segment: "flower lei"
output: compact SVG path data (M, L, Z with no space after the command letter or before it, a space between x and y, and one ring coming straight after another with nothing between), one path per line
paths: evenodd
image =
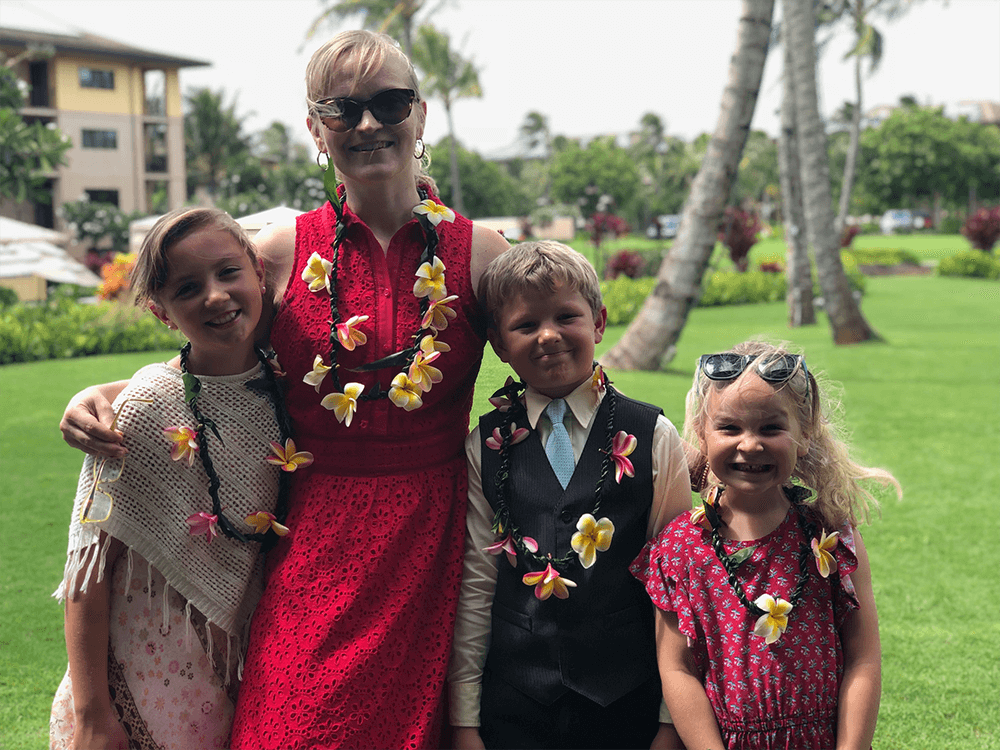
M591 386L597 395L606 391L609 402L604 454L600 475L595 487L593 510L581 516L577 523L577 531L571 539L571 550L561 557L556 557L550 552L541 554L536 539L522 534L512 517L506 495L510 472L510 447L526 439L529 434L528 428L518 428L515 419L527 417L522 398L526 383L509 378L489 401L505 414L504 421L486 441L487 447L500 451L501 463L496 476L495 513L492 528L498 540L484 550L495 555L505 553L510 564L516 568L518 553L545 568L541 571L527 573L521 578L524 585L535 586L535 597L543 601L553 595L563 600L569 596L568 588L576 587L576 583L563 575L576 560L585 569L594 565L597 553L609 550L615 527L609 518L598 518L606 480L614 464L616 481L620 484L622 476L634 477L634 469L629 457L637 445L636 438L624 431L614 432L617 401L617 393L596 362Z
M419 258L413 294L420 300L420 323L409 347L355 368L344 368L354 372L367 372L391 368L401 368L388 390L381 388L377 380L373 390L366 392L362 384L353 381L342 386L338 371L338 353L341 348L351 351L367 342L367 337L358 327L371 316L353 316L345 322L339 313L337 284L341 246L346 229L344 221L345 190L337 190L335 170L327 168L324 177L325 191L337 218L329 261L314 251L300 277L313 293L328 292L331 313L330 350L328 362L324 362L322 355L316 355L312 369L302 380L319 391L323 379L329 374L334 391L321 399L321 406L333 412L338 421L349 427L359 402L388 398L398 407L410 412L423 405L422 395L442 379L442 374L432 363L451 347L435 338L457 314L448 306L458 295L448 295L444 277L445 265L435 254L438 243L436 227L441 221L455 222L454 212L429 198L426 188L419 186L421 201L413 210L422 228L426 244Z
M839 532L817 534L814 524L808 519L804 511L803 500L809 495L809 491L801 487L785 488L796 514L797 522L806 539L811 539L811 545L800 544L799 557L799 572L797 582L788 600L765 593L752 602L748 598L738 577L738 567L756 550L756 545L738 550L732 554L726 553L719 530L721 523L717 508L725 488L717 485L704 499L701 506L692 510L690 516L691 522L709 528L711 535L711 542L716 555L728 574L728 581L736 596L751 617L757 618L753 634L764 638L767 645L777 641L787 628L789 614L801 600L808 584L810 558L814 558L820 575L825 578L838 567L832 553L839 537Z
M314 460L310 452L296 452L294 441L290 437L291 425L276 378L276 370L261 350L255 346L255 352L262 365L265 381L263 387L273 404L281 438L284 444L272 442L271 447L274 454L265 460L281 467L279 490L274 514L260 510L245 519L245 523L256 530L252 533L242 533L223 512L219 495L221 483L209 453L206 428L210 429L222 443L222 438L214 421L202 413L198 404L202 385L200 379L188 371L188 357L192 346L189 341L180 351L180 365L185 392L185 400L193 412L196 423L196 430L185 427L168 427L163 431L174 443L170 457L175 460L187 460L191 466L197 453L209 478L209 491L212 501L212 513L201 512L193 514L186 519L192 535L204 534L209 543L222 531L226 536L244 542L259 542L271 545L290 531L283 524L288 512L289 474L300 467L308 466Z

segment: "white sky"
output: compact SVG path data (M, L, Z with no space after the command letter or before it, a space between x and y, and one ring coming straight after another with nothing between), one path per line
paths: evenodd
M666 123L667 133L687 139L714 129L736 35L740 4L737 0L446 0L432 20L481 68L482 100L460 100L453 108L458 139L474 150L485 152L511 144L526 113L535 109L548 117L552 133L579 136L632 131L645 111L657 112ZM1 0L0 25L39 29L88 31L146 49L211 62L212 66L181 71L182 88L207 86L238 95L238 112L255 115L246 122L247 131L259 130L275 119L300 128L301 140L306 143L303 72L310 53L335 30L329 29L305 43L304 32L322 8L320 0ZM885 52L879 72L865 80L865 108L898 101L899 96L912 93L922 104L953 105L962 100L1000 100L1000 0L922 0L898 21L878 24L885 37ZM841 61L850 36L843 32L822 57L820 83L823 114L828 115L853 96L852 64ZM776 134L780 89L780 55L771 53L752 127ZM426 137L432 143L447 133L444 111L431 99Z

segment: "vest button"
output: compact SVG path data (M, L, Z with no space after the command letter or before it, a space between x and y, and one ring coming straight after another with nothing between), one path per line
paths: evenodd
M573 520L573 513L569 510L563 510L560 515L561 520L568 523Z

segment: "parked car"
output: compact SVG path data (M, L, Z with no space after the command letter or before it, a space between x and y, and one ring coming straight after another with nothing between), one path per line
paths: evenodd
M671 239L676 237L681 217L678 215L662 215L655 218L646 231L647 237L651 239Z
M883 234L892 234L899 231L907 232L912 231L914 224L914 215L912 211L905 209L892 209L884 213L880 221L880 228Z

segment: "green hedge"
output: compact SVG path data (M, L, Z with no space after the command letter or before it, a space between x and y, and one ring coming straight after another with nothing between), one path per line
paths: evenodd
M81 304L64 296L40 305L16 304L0 310L0 364L103 354L171 349L180 346L183 340L177 333L170 331L151 315L119 303L105 302L94 305Z
M952 256L941 259L937 267L937 274L943 276L956 276L995 279L1000 278L1000 262L988 252L973 249L958 253Z
M865 248L863 249L854 249L842 251L842 258L851 257L856 264L867 265L877 265L892 266L905 264L910 265L919 265L919 259L913 252L900 248Z

